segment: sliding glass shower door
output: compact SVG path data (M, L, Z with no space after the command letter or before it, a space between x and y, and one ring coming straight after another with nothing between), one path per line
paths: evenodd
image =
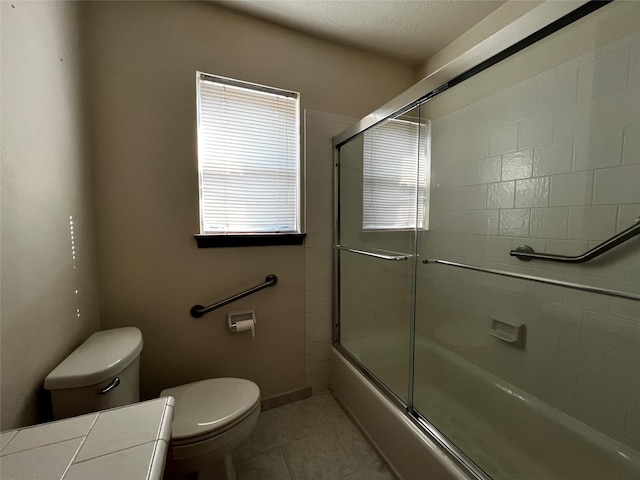
M479 479L640 479L640 235L636 236L640 219L640 2L617 1L587 5L594 12L565 18L553 33L546 31L514 53L499 55L473 72L467 72L416 102L417 106L357 134L338 146L337 285L338 345L427 432ZM581 253L606 251L582 264L575 260ZM546 259L523 259L522 252L541 253ZM629 238L610 250L610 239Z
M416 227L423 228L425 215L426 173L428 142L428 125L420 122L419 109L415 109L364 132L340 147L338 172L340 205L339 214L339 292L340 344L398 397L405 403L409 402L413 319L416 258Z

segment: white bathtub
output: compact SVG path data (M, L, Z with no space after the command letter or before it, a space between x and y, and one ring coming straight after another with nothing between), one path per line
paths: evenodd
M584 480L640 480L640 453L611 439L462 359L454 354L426 340L418 339L416 353L415 409L424 415L464 452L475 461L494 479L525 480L579 479ZM336 397L359 424L398 477L406 480L434 478L443 479L467 477L456 463L448 458L437 445L418 430L399 408L389 401L334 348L331 359L331 387ZM347 348L380 376L394 377L388 366L398 362L390 357L401 340L397 335L386 335L350 343ZM397 372L396 378L403 378L404 372Z

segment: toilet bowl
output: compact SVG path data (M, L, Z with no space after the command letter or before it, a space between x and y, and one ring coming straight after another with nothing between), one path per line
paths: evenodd
M234 378L215 378L169 388L162 391L160 396L171 396L175 399L172 429L172 462L167 466L173 478L193 480L236 480L231 454L249 435L256 423L260 412L260 388L249 380ZM139 359L143 343L141 331L133 326L96 332L74 351L45 378L44 386L51 394L54 418L60 419L124 405L139 401Z
M236 479L231 453L247 438L257 421L260 411L260 392L256 384L248 380L235 378L217 378L192 383L163 390L160 396L171 396L175 398L174 415L172 430L172 451L173 457L172 472L174 479L190 479L196 471L199 479Z

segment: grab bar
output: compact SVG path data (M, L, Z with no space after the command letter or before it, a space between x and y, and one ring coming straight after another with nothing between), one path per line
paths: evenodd
M590 250L578 256L570 256L542 253L536 253L533 248L527 245L518 246L515 250L510 250L510 256L516 256L519 260L527 262L534 259L566 263L581 263L586 262L602 254L632 238L640 233L640 216L633 225L611 238L598 245Z
M238 300L268 287L276 285L278 280L276 275L270 273L265 279L265 283L256 286L245 291L232 296L226 299L205 307L201 305L194 305L190 311L191 316L195 318L199 318L208 313L216 309Z
M336 245L335 248L340 251L345 251L349 252L381 259L391 261L404 261L408 260L409 256L407 255L386 255L368 251L349 248L341 245Z
M559 286L571 289L610 296L620 298L636 301L640 301L640 295L622 292L604 288L585 285L558 280L548 279L540 277L481 267L439 259L425 259L422 264L440 264L465 269L507 277L521 279L551 285Z

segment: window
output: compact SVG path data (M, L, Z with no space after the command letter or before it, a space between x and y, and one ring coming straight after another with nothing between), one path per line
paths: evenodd
M238 245L302 243L300 221L299 94L273 88L197 72L198 149L200 203L200 235L195 235L199 246L233 246ZM220 237L213 240L205 237Z
M363 172L363 230L391 230L417 228L427 228L428 224L426 204L428 200L427 184L429 156L429 123L400 119L393 119L364 133Z

